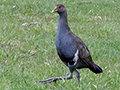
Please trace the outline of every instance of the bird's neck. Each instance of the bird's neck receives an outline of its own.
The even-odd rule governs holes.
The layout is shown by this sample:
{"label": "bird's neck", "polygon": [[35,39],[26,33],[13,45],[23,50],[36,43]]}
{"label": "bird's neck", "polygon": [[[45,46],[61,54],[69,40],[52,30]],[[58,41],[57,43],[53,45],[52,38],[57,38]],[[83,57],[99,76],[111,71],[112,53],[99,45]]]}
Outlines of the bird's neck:
{"label": "bird's neck", "polygon": [[59,14],[59,21],[58,26],[58,30],[63,30],[65,33],[65,30],[70,30],[68,25],[67,18],[67,12],[63,12],[65,13]]}

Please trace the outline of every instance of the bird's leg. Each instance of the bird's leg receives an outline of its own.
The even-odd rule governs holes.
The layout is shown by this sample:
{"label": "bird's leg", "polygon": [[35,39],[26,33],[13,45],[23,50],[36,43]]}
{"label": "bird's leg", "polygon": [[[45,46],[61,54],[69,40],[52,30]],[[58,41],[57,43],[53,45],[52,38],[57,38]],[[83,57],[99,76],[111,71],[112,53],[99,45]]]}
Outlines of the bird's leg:
{"label": "bird's leg", "polygon": [[64,77],[55,77],[44,80],[39,81],[39,83],[42,82],[48,83],[53,82],[57,82],[55,81],[60,80],[67,79],[65,80],[72,79],[73,75],[72,73],[74,72],[71,72],[68,76]]}
{"label": "bird's leg", "polygon": [[78,84],[80,80],[80,75],[78,71],[76,69],[75,72],[77,79]]}

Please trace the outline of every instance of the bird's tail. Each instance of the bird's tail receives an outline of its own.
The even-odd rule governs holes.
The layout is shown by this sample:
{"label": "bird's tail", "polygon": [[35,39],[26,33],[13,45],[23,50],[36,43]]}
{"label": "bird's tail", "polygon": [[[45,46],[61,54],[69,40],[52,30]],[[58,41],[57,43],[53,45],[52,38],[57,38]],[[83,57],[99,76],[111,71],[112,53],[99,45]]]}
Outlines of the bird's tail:
{"label": "bird's tail", "polygon": [[94,64],[94,67],[89,67],[90,70],[97,74],[99,73],[103,73],[101,72],[103,71],[98,65]]}

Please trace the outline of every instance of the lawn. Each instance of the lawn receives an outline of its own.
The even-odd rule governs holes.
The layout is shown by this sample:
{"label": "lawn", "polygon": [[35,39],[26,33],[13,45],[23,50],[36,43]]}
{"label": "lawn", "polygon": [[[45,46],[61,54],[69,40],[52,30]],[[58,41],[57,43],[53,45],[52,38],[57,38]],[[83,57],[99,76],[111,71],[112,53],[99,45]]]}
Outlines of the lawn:
{"label": "lawn", "polygon": [[[60,1],[54,0],[49,0],[45,1],[41,0],[1,0],[0,3],[0,90],[120,90],[120,4],[119,0],[90,0],[90,2],[85,0],[58,0]],[[51,13],[51,12],[57,4],[63,4],[67,8],[68,16],[68,22],[71,29],[74,33],[82,39],[89,49],[93,59],[95,63],[99,65],[103,69],[103,73],[97,75],[92,72],[88,69],[84,69],[78,70],[80,72],[81,80],[79,84],[77,84],[77,80],[75,74],[73,75],[73,79],[69,80],[63,80],[59,81],[45,84],[46,83],[38,83],[40,80],[47,79],[51,77],[56,77],[65,76],[69,75],[69,70],[62,62],[58,56],[56,50],[55,43],[55,39],[57,30],[58,20],[58,13]]]}

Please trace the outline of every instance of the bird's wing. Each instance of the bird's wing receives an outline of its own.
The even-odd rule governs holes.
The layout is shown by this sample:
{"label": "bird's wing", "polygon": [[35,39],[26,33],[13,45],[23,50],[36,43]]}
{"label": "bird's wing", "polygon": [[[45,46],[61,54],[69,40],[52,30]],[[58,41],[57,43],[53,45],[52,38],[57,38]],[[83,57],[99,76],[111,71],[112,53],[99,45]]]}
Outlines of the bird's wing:
{"label": "bird's wing", "polygon": [[78,55],[81,61],[82,60],[89,68],[89,66],[93,66],[94,64],[93,60],[92,59],[89,51],[87,47],[82,40],[78,37],[77,38],[77,47],[79,51]]}
{"label": "bird's wing", "polygon": [[87,47],[84,43],[80,38],[70,31],[70,34],[76,44],[76,48],[77,48],[79,52],[78,51],[79,60],[81,60],[89,67],[94,66],[94,63],[91,56],[89,51]]}

